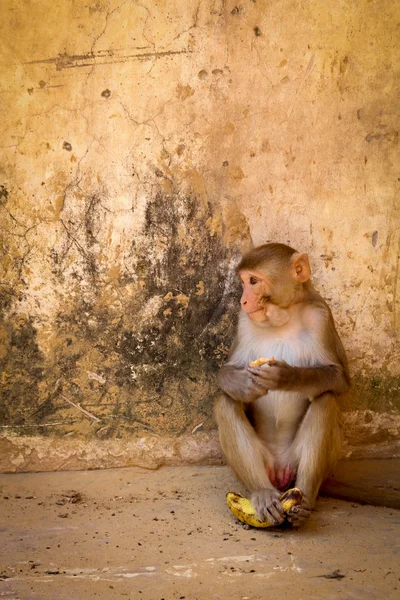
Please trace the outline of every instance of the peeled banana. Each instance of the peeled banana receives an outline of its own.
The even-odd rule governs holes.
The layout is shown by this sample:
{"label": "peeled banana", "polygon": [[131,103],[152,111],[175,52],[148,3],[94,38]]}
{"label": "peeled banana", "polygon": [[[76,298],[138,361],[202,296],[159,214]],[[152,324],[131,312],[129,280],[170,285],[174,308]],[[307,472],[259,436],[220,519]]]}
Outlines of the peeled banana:
{"label": "peeled banana", "polygon": [[[236,518],[242,522],[247,524],[253,527],[262,528],[272,527],[273,525],[267,520],[261,521],[258,516],[255,509],[250,500],[236,493],[228,492],[226,496],[227,505]],[[292,488],[284,493],[280,498],[280,502],[285,513],[290,510],[293,506],[301,504],[303,495],[300,489],[296,488]]]}

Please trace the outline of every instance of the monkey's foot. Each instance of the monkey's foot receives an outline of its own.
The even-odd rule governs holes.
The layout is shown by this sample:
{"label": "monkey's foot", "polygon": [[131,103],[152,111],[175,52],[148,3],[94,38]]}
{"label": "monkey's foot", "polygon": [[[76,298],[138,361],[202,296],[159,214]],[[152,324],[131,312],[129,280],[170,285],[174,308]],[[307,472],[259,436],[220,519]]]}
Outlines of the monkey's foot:
{"label": "monkey's foot", "polygon": [[292,506],[287,512],[287,520],[295,527],[301,527],[306,522],[309,517],[311,513],[311,509],[309,501],[307,497],[303,495],[301,502],[297,505]]}
{"label": "monkey's foot", "polygon": [[266,520],[270,522],[272,526],[276,526],[280,524],[284,521],[285,517],[284,511],[280,502],[280,498],[281,494],[275,489],[265,489],[254,492],[251,496],[251,501],[261,521]]}
{"label": "monkey's foot", "polygon": [[[302,492],[296,488],[294,488],[281,495],[275,490],[262,490],[252,495],[252,500],[254,504],[248,499],[243,497],[239,494],[229,492],[226,497],[228,506],[233,514],[242,522],[253,527],[265,528],[280,525],[285,519],[285,513],[296,505],[300,505],[302,498]],[[259,509],[258,502],[261,506]],[[260,516],[265,514],[267,516]],[[269,500],[268,504],[265,503]]]}

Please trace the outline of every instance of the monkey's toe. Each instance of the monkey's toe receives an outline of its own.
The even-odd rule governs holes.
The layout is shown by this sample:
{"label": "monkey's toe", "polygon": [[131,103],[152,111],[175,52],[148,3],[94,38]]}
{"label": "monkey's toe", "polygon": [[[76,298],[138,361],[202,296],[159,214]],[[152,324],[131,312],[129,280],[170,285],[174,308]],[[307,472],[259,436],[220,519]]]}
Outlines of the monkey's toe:
{"label": "monkey's toe", "polygon": [[311,513],[310,508],[299,506],[295,506],[287,512],[287,518],[290,523],[295,527],[300,527],[305,524],[309,517]]}
{"label": "monkey's toe", "polygon": [[254,493],[251,498],[251,500],[258,515],[261,520],[268,520],[274,527],[280,524],[285,520],[285,515],[282,507],[279,501],[280,494],[274,489],[265,489]]}

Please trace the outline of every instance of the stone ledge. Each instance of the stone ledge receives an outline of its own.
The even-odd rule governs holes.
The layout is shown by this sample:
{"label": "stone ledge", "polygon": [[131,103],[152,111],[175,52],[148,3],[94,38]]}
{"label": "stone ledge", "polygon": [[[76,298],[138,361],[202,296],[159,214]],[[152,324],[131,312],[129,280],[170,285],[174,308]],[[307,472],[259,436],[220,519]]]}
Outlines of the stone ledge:
{"label": "stone ledge", "polygon": [[[6,473],[101,469],[136,466],[151,469],[156,469],[163,466],[204,465],[215,465],[224,464],[224,459],[219,444],[217,432],[199,433],[178,438],[154,436],[150,435],[128,440],[91,441],[54,438],[9,436],[0,438],[0,472]],[[400,441],[394,441],[356,447],[345,444],[345,456],[354,459],[385,459],[400,458]]]}
{"label": "stone ledge", "polygon": [[177,438],[148,435],[128,440],[96,440],[31,437],[3,436],[0,440],[0,472],[6,473],[98,469],[125,467],[143,467],[149,469],[156,469],[162,466],[197,465],[216,465],[224,463],[216,432],[198,433]]}
{"label": "stone ledge", "polygon": [[[180,437],[148,435],[127,439],[118,439],[102,440],[95,439],[29,436],[22,436],[3,434],[0,438],[0,473],[98,469],[139,466],[150,469],[156,469],[162,466],[195,465],[212,465],[223,464],[224,460],[219,444],[217,430],[207,432],[198,432]],[[367,410],[343,413],[344,438],[343,457],[354,459],[385,459],[400,458],[400,415],[396,413],[377,413]]]}
{"label": "stone ledge", "polygon": [[[163,466],[208,465],[220,465],[224,463],[216,432],[200,433],[179,438],[166,438],[149,436],[127,441],[115,440],[103,441],[67,440],[32,437],[18,437],[0,438],[0,472],[10,473],[103,469],[123,467],[143,467],[149,469],[157,469]],[[325,482],[321,489],[321,495],[354,502],[400,508],[400,459],[392,456],[400,457],[400,450],[398,442],[396,447],[391,444],[381,444],[373,448],[369,447],[364,448],[364,454],[373,456],[379,454],[381,459],[366,459],[362,460],[344,459],[338,465],[334,476]],[[360,450],[354,454],[362,454]]]}

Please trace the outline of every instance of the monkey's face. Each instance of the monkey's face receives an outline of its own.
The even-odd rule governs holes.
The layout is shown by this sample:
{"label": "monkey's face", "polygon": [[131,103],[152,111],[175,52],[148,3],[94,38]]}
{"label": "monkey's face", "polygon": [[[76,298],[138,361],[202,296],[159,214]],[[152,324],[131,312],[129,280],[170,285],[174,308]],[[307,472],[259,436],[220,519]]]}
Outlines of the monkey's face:
{"label": "monkey's face", "polygon": [[273,287],[272,283],[263,273],[256,271],[240,271],[240,276],[243,290],[241,300],[241,308],[253,322],[279,327],[283,325],[290,319],[287,311],[277,303],[272,301]]}

